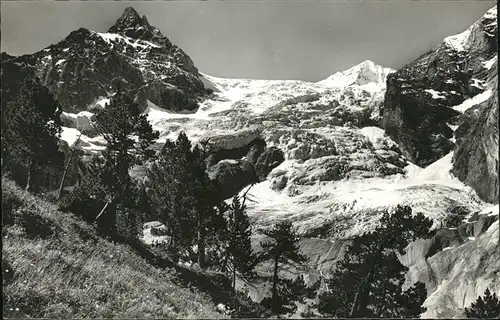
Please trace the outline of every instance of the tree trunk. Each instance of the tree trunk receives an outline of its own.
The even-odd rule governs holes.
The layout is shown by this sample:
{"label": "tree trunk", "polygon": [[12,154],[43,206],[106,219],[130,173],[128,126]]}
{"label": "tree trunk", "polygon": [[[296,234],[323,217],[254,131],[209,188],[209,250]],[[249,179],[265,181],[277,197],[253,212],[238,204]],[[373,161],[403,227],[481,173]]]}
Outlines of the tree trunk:
{"label": "tree trunk", "polygon": [[105,211],[108,206],[109,206],[110,202],[111,201],[107,201],[105,205],[100,212],[96,217],[95,220],[97,221],[100,217]]}
{"label": "tree trunk", "polygon": [[228,248],[226,247],[225,251],[226,253],[224,257],[224,259],[222,263],[222,267],[224,271],[225,269],[225,273],[227,276],[228,272],[228,266],[229,254],[226,252],[228,252]]}
{"label": "tree trunk", "polygon": [[116,209],[115,200],[109,200],[95,219],[97,223],[98,227],[103,233],[108,234],[116,234]]}
{"label": "tree trunk", "polygon": [[35,164],[31,156],[29,159],[28,172],[27,181],[25,189],[27,191],[32,191],[34,188],[34,183],[33,183],[35,171]]}
{"label": "tree trunk", "polygon": [[236,285],[235,287],[236,279],[236,267],[234,261],[234,256],[233,259],[233,275],[232,282],[233,292],[236,297]]}
{"label": "tree trunk", "polygon": [[201,269],[205,269],[205,235],[202,229],[203,227],[200,219],[198,222],[197,238],[198,252],[198,263]]}
{"label": "tree trunk", "polygon": [[279,260],[277,255],[275,258],[274,270],[273,279],[272,299],[272,311],[275,312],[277,311],[276,300],[276,294],[278,278],[278,271],[279,263],[278,265]]}
{"label": "tree trunk", "polygon": [[[59,200],[61,196],[64,185],[66,175],[73,156],[74,154],[74,150],[75,149],[71,148],[70,155],[66,164],[61,180],[56,200]],[[77,144],[82,134],[81,132],[78,138],[75,143],[75,145]]]}
{"label": "tree trunk", "polygon": [[374,256],[375,257],[374,261],[370,267],[370,270],[367,277],[362,280],[359,285],[355,295],[353,304],[352,305],[349,317],[363,317],[363,312],[366,310],[367,304],[365,297],[369,296],[369,292],[366,292],[366,287],[365,289],[366,284],[370,283],[372,279],[374,269],[378,263],[382,254],[382,252],[387,241],[386,237],[383,242],[379,246]]}
{"label": "tree trunk", "polygon": [[48,192],[52,191],[52,175],[49,169],[48,171]]}
{"label": "tree trunk", "polygon": [[358,310],[357,311],[357,306],[359,303],[359,299],[361,289],[362,291],[362,286],[361,283],[356,292],[354,299],[354,301],[351,308],[349,317],[354,317]]}

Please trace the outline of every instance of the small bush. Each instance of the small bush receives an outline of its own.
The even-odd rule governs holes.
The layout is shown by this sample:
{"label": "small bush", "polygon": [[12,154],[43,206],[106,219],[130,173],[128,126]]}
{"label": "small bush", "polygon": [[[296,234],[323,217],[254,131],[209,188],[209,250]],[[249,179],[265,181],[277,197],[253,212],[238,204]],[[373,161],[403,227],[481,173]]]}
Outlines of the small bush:
{"label": "small bush", "polygon": [[66,212],[70,212],[80,217],[85,221],[89,222],[93,222],[97,214],[99,213],[103,206],[103,203],[92,198],[80,187],[62,197],[59,203],[59,210]]}
{"label": "small bush", "polygon": [[28,208],[23,207],[17,210],[14,217],[15,224],[21,225],[25,231],[28,236],[34,238],[39,237],[43,239],[50,237],[54,234],[54,227],[52,223],[38,215]]}
{"label": "small bush", "polygon": [[118,235],[119,234],[129,239],[136,239],[141,231],[142,226],[140,213],[136,210],[120,206],[119,206],[117,210],[117,221],[116,219]]}

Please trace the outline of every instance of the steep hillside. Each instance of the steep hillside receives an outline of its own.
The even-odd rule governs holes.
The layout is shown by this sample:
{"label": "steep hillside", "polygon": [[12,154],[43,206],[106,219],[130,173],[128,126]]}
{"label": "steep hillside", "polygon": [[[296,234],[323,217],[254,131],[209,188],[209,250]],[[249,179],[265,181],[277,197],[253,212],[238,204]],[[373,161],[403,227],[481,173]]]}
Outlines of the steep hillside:
{"label": "steep hillside", "polygon": [[474,188],[482,199],[491,202],[498,202],[498,131],[497,64],[497,8],[494,7],[468,29],[460,34],[448,37],[437,47],[413,61],[388,77],[383,116],[383,126],[386,131],[399,145],[407,158],[418,165],[426,166],[455,149],[453,173],[461,180]]}
{"label": "steep hillside", "polygon": [[224,289],[216,284],[215,277],[180,268],[139,245],[126,245],[101,239],[92,227],[70,214],[57,211],[56,206],[24,192],[11,181],[2,179],[3,253],[2,257],[3,279],[3,317],[67,318],[225,318],[224,314],[217,312],[216,305],[224,301]]}

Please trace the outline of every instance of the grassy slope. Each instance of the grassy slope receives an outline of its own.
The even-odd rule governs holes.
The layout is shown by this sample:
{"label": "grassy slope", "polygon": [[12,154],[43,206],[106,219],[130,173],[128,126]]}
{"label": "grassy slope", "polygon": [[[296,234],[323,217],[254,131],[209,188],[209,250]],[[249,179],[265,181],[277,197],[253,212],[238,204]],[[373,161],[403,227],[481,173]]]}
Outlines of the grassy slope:
{"label": "grassy slope", "polygon": [[[153,255],[144,248],[139,255],[137,248],[104,240],[97,235],[92,227],[70,214],[58,211],[56,206],[21,190],[13,182],[2,179],[3,250],[2,258],[4,281],[4,317],[15,317],[102,318],[106,317],[129,318],[220,318],[225,316],[216,312],[214,298],[197,287],[196,281],[214,284],[203,275],[175,267],[155,266],[151,263]],[[193,279],[191,289],[186,288],[188,278]]]}

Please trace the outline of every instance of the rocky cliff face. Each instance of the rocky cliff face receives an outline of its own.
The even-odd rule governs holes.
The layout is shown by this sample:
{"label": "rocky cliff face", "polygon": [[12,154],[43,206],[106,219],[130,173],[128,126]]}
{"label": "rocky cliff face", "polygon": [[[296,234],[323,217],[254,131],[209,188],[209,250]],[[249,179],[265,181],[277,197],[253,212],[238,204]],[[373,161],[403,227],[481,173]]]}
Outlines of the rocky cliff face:
{"label": "rocky cliff face", "polygon": [[461,109],[456,107],[486,90],[486,78],[491,62],[495,58],[497,49],[497,38],[496,7],[490,10],[478,21],[467,30],[460,34],[446,38],[439,46],[423,55],[394,73],[388,76],[383,113],[383,126],[387,133],[399,144],[407,158],[418,165],[426,166],[445,155],[455,147],[453,140],[453,126],[457,125],[461,117]]}
{"label": "rocky cliff face", "polygon": [[491,92],[491,96],[483,102],[476,105],[467,110],[463,115],[455,134],[457,147],[455,152],[454,159],[453,174],[466,183],[474,188],[478,194],[485,200],[492,203],[498,203],[499,186],[498,175],[499,166],[498,151],[499,132],[498,129],[499,112],[498,99],[498,76],[497,59],[494,60],[488,71],[489,75],[486,82],[487,91]]}
{"label": "rocky cliff face", "polygon": [[204,86],[198,77],[198,72],[190,58],[181,49],[174,45],[156,28],[150,25],[145,17],[140,17],[134,9],[128,7],[123,14],[107,32],[101,33],[82,28],[73,32],[62,41],[34,54],[13,58],[12,63],[22,64],[29,61],[25,68],[31,69],[54,94],[66,112],[76,112],[83,111],[112,95],[118,88],[127,91],[133,96],[146,108],[148,100],[165,109],[172,110],[193,110],[197,108],[196,98],[205,92]]}

